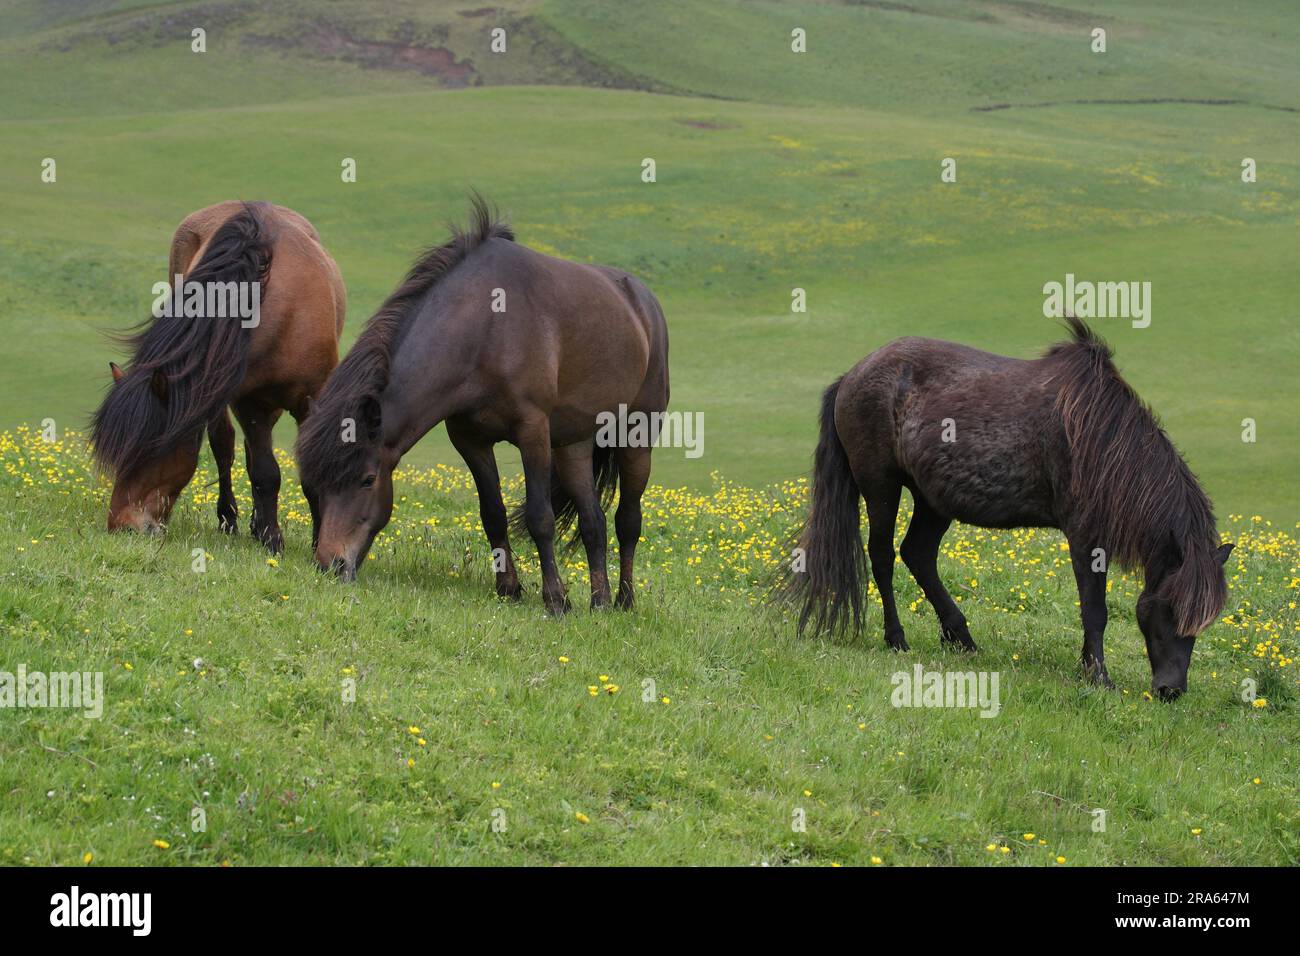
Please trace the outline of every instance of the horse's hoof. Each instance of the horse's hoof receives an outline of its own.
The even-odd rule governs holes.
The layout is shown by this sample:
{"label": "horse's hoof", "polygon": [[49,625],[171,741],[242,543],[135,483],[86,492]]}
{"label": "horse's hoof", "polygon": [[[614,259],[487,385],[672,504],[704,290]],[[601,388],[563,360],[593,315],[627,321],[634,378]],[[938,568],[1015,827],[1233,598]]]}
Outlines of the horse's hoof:
{"label": "horse's hoof", "polygon": [[499,584],[496,589],[497,597],[515,602],[520,601],[524,594],[524,588],[516,581],[513,586]]}
{"label": "horse's hoof", "polygon": [[237,533],[238,527],[238,513],[232,510],[227,512],[218,511],[218,525],[221,532],[228,534],[233,534]]}
{"label": "horse's hoof", "polygon": [[888,647],[896,651],[905,652],[911,650],[901,629],[896,632],[886,632],[885,639]]}
{"label": "horse's hoof", "polygon": [[634,593],[631,588],[626,588],[620,587],[614,601],[614,606],[620,610],[632,610],[635,602]]}
{"label": "horse's hoof", "polygon": [[974,653],[979,650],[964,624],[957,628],[951,628],[941,625],[941,642],[963,652]]}
{"label": "horse's hoof", "polygon": [[593,594],[590,603],[590,610],[597,611],[608,609],[611,604],[610,596],[607,592],[603,594]]}
{"label": "horse's hoof", "polygon": [[548,613],[555,617],[561,617],[568,613],[572,608],[571,603],[566,595],[560,601],[550,600],[545,602],[546,609]]}
{"label": "horse's hoof", "polygon": [[253,536],[263,544],[272,555],[282,555],[284,548],[282,531],[278,528],[272,528],[259,531],[254,531]]}
{"label": "horse's hoof", "polygon": [[1115,685],[1109,676],[1104,665],[1099,665],[1085,659],[1083,666],[1084,676],[1089,683],[1107,689],[1114,689]]}

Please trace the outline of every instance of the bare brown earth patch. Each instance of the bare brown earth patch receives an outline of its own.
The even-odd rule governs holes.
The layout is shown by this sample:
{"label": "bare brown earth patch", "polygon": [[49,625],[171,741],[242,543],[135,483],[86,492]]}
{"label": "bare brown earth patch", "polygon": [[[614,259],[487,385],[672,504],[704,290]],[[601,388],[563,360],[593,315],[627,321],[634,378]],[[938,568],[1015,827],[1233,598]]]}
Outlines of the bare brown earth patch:
{"label": "bare brown earth patch", "polygon": [[247,41],[253,44],[274,47],[292,46],[302,48],[310,55],[353,63],[366,68],[415,70],[423,75],[437,77],[444,86],[461,87],[476,85],[479,81],[472,62],[467,59],[458,61],[454,54],[444,47],[428,45],[413,37],[409,39],[377,40],[357,38],[330,24],[317,24],[301,35],[293,38],[248,36]]}
{"label": "bare brown earth patch", "polygon": [[[960,11],[931,10],[892,0],[854,0],[850,5],[888,12],[909,14],[949,20],[962,20],[1000,25],[1022,32],[1063,35],[1078,34],[1087,37],[1090,29],[1099,26],[1112,30],[1117,23],[1112,16],[1094,15],[1058,7],[1032,0],[998,0],[994,2],[974,3]],[[1124,28],[1126,36],[1141,36],[1146,32],[1140,25],[1125,23]]]}
{"label": "bare brown earth patch", "polygon": [[[561,85],[667,93],[682,92],[663,82],[646,78],[593,56],[575,45],[539,17],[519,14],[506,5],[428,11],[427,16],[386,16],[383,4],[333,8],[290,0],[263,7],[254,0],[212,0],[198,5],[141,12],[133,9],[103,14],[63,28],[39,42],[39,50],[68,54],[87,47],[106,46],[122,53],[143,47],[188,46],[195,25],[207,29],[208,50],[228,55],[241,48],[266,51],[307,61],[346,62],[365,69],[411,72],[429,78],[442,88],[459,88],[506,84]],[[510,57],[494,57],[488,54],[483,23],[497,24],[507,30]]]}

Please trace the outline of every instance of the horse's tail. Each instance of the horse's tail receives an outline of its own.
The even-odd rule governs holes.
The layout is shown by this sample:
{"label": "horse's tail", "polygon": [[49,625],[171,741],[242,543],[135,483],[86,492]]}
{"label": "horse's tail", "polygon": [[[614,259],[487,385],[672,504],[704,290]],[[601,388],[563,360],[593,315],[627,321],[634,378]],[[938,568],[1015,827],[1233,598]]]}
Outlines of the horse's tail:
{"label": "horse's tail", "polygon": [[[250,337],[244,323],[254,316],[232,315],[226,305],[243,304],[248,297],[259,304],[265,297],[274,240],[263,217],[264,203],[246,203],[213,233],[201,258],[184,277],[185,286],[196,284],[204,288],[203,316],[169,315],[150,318],[122,341],[134,352],[127,373],[108,394],[92,420],[91,442],[100,463],[120,475],[197,434],[228,405],[246,374]],[[209,304],[220,304],[225,315],[206,315]],[[188,299],[183,288],[179,297],[183,304]]]}
{"label": "horse's tail", "polygon": [[811,622],[814,631],[835,633],[850,625],[855,632],[859,629],[862,611],[861,583],[866,569],[860,527],[860,492],[852,474],[847,454],[837,435],[834,418],[841,378],[827,388],[822,398],[819,442],[815,450],[810,514],[797,541],[797,549],[780,574],[775,590],[776,599],[799,606],[798,630],[801,635]]}
{"label": "horse's tail", "polygon": [[[593,474],[598,500],[602,512],[608,510],[617,487],[618,474],[614,459],[614,447],[597,445],[593,452]],[[555,530],[558,538],[566,535],[578,516],[576,503],[563,488],[556,467],[552,465],[550,480],[551,486],[551,502],[555,520]],[[510,528],[516,535],[527,532],[526,502],[520,502],[510,516]],[[580,539],[580,528],[576,528],[564,547],[565,551],[572,550]]]}

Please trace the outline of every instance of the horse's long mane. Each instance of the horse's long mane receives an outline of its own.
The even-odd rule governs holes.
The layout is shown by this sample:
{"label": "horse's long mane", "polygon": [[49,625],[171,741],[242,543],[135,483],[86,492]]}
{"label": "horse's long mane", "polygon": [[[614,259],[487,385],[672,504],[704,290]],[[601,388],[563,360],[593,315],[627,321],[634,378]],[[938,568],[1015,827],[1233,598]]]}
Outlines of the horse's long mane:
{"label": "horse's long mane", "polygon": [[296,444],[299,472],[304,485],[314,490],[345,487],[363,478],[364,444],[340,440],[343,418],[360,419],[359,407],[368,398],[377,400],[387,386],[392,351],[406,323],[426,294],[477,248],[494,237],[514,241],[514,231],[495,214],[480,195],[471,196],[471,222],[466,228],[451,224],[449,240],[420,254],[403,280],[367,322],[352,349],[333,372],[307,418],[302,422]]}
{"label": "horse's long mane", "polygon": [[1105,548],[1109,559],[1127,568],[1159,566],[1172,549],[1173,570],[1158,586],[1157,597],[1172,604],[1179,634],[1194,636],[1215,620],[1227,595],[1217,555],[1218,536],[1209,499],[1150,409],[1114,368],[1111,348],[1078,318],[1066,317],[1074,340],[1051,347],[1044,360],[1054,366],[1053,380],[1059,389],[1055,405],[1063,424],[1071,461],[1070,493],[1075,504],[1077,525],[1086,538]]}
{"label": "horse's long mane", "polygon": [[[192,440],[228,403],[245,375],[249,336],[238,318],[176,316],[151,317],[118,339],[132,354],[126,373],[110,389],[91,420],[90,439],[97,464],[121,478],[149,460],[173,450],[180,442]],[[187,283],[261,283],[264,298],[274,240],[264,219],[266,203],[247,203],[214,232],[200,261],[184,276]],[[154,390],[155,375],[165,380],[166,398],[162,401]]]}

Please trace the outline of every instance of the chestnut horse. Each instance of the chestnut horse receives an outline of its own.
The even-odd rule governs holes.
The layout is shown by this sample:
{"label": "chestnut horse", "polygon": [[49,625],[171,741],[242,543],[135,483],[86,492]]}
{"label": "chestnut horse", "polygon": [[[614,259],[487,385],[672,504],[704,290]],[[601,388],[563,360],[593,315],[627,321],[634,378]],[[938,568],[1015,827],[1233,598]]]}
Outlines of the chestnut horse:
{"label": "chestnut horse", "polygon": [[[158,312],[125,341],[133,354],[125,371],[110,361],[114,382],[92,420],[91,441],[97,462],[115,476],[108,517],[108,530],[130,529],[154,532],[162,530],[180,493],[195,473],[203,433],[206,428],[219,475],[218,520],[223,531],[235,531],[238,510],[230,479],[236,436],[226,409],[232,408],[244,431],[246,463],[253,492],[251,533],[275,554],[284,546],[277,515],[280,472],[272,447],[272,428],[284,409],[300,420],[338,361],[338,340],[344,320],[346,296],[341,274],[310,222],[294,211],[270,204],[227,201],[192,213],[176,228],[171,245],[166,300],[183,301],[191,290],[200,289],[197,308]],[[259,304],[252,314],[213,307],[216,293]],[[170,288],[179,274],[185,281],[174,296]]]}
{"label": "chestnut horse", "polygon": [[801,605],[797,628],[832,631],[860,626],[863,559],[858,500],[865,497],[869,524],[868,556],[883,607],[885,640],[892,649],[908,650],[893,594],[894,527],[903,486],[914,498],[914,514],[900,548],[902,558],[938,615],[944,643],[975,651],[965,618],[937,575],[939,545],[952,520],[990,528],[1053,527],[1065,532],[1080,598],[1083,631],[1082,665],[1090,681],[1111,687],[1103,652],[1107,565],[1142,566],[1146,582],[1135,613],[1147,647],[1154,694],[1169,700],[1184,692],[1195,636],[1213,623],[1227,598],[1223,565],[1233,545],[1220,545],[1209,500],[1155,418],[1113,366],[1111,349],[1079,320],[1068,318],[1072,339],[1030,362],[920,337],[895,340],[869,355],[824,392],[813,476],[812,509],[800,538],[805,568],[787,570],[778,596]]}
{"label": "chestnut horse", "polygon": [[633,604],[633,559],[641,528],[640,500],[650,472],[651,447],[604,447],[596,442],[598,416],[625,407],[648,414],[665,411],[669,395],[666,322],[656,299],[641,282],[622,270],[559,260],[517,244],[509,227],[496,220],[476,195],[471,226],[422,256],[370,321],[329,381],[298,434],[297,455],[302,483],[313,514],[315,556],[319,565],[352,580],[378,532],[390,520],[393,498],[392,473],[402,455],[441,421],[475,479],[483,526],[493,552],[498,595],[515,598],[522,593],[512,556],[493,445],[507,440],[520,449],[527,489],[521,518],[539,550],[545,607],[554,615],[570,608],[554,555],[554,533],[576,518],[589,565],[593,608],[610,603],[605,509],[617,483],[622,484],[615,522],[620,552],[619,607]]}

